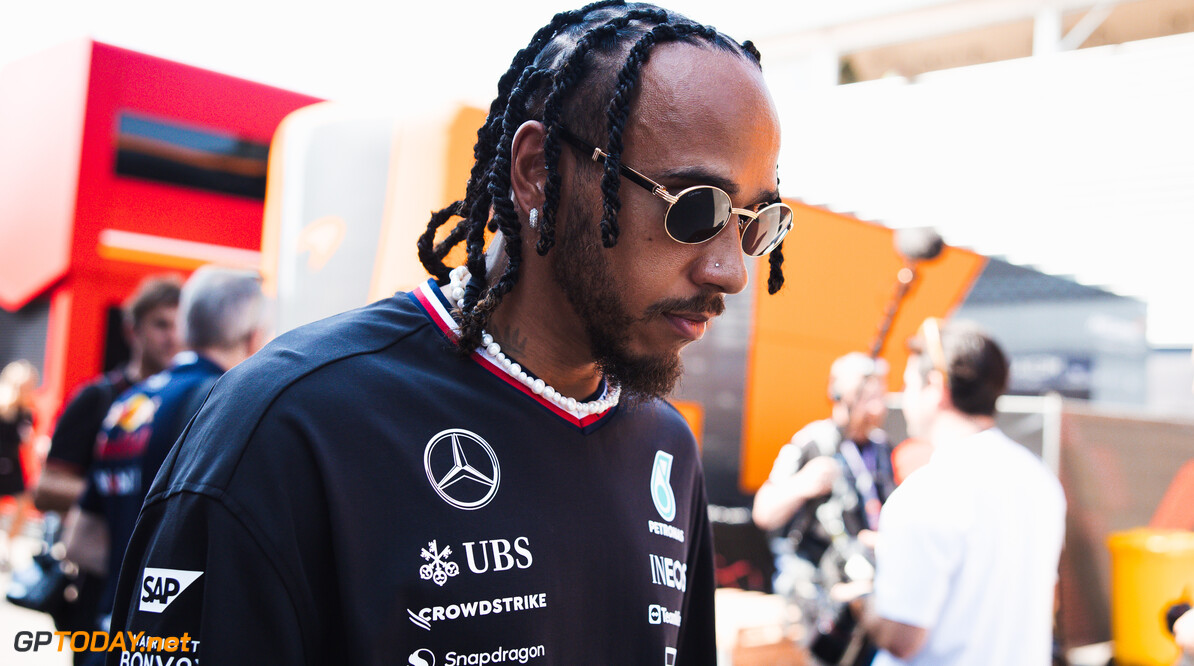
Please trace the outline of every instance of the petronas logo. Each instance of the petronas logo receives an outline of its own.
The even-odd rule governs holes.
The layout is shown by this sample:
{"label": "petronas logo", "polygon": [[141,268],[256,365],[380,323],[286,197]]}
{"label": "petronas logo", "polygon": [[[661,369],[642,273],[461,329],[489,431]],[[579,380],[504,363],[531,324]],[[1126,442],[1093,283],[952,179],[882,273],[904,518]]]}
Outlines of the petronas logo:
{"label": "petronas logo", "polygon": [[653,463],[650,492],[655,506],[662,519],[669,522],[675,518],[676,510],[676,504],[674,492],[670,484],[670,477],[673,461],[673,455],[658,450]]}

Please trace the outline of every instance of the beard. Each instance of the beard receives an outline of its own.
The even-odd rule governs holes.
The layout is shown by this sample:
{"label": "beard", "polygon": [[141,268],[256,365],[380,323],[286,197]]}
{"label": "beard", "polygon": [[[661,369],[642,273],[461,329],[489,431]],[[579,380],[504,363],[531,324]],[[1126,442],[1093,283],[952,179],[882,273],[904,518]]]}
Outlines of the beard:
{"label": "beard", "polygon": [[610,266],[601,243],[598,222],[589,211],[600,210],[600,206],[586,208],[576,197],[568,202],[567,226],[560,231],[557,249],[551,259],[552,274],[585,328],[592,357],[607,380],[621,387],[623,398],[640,399],[662,398],[671,392],[682,374],[683,366],[678,352],[665,352],[658,354],[634,354],[630,348],[630,332],[634,326],[670,312],[698,311],[718,315],[724,311],[724,302],[720,294],[707,294],[687,299],[664,299],[653,304],[638,316],[627,311],[619,291],[619,280]]}

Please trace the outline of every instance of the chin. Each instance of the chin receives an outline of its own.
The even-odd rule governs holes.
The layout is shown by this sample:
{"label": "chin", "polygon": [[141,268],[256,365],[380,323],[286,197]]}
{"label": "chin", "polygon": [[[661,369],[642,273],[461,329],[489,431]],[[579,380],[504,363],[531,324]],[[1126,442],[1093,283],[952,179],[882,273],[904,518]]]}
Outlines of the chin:
{"label": "chin", "polygon": [[606,376],[621,387],[624,396],[639,398],[663,398],[672,392],[683,372],[683,366],[677,351],[654,355],[636,355],[622,354],[605,356],[598,361],[599,367]]}

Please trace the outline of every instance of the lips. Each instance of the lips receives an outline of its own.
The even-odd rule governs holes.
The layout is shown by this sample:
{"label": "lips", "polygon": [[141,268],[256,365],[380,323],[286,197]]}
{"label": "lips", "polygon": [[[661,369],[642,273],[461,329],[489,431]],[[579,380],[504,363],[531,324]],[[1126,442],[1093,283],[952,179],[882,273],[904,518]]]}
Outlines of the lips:
{"label": "lips", "polygon": [[674,329],[684,338],[690,341],[696,341],[704,335],[712,316],[704,313],[688,313],[668,313],[664,316]]}

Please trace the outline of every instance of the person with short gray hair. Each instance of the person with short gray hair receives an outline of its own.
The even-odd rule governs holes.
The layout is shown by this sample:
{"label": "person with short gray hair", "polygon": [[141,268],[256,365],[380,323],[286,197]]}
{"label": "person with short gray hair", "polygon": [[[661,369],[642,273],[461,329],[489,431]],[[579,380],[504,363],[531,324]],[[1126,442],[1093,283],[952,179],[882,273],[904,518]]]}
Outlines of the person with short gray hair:
{"label": "person with short gray hair", "polygon": [[183,341],[189,349],[207,352],[214,350],[230,350],[249,342],[254,335],[265,335],[265,301],[259,274],[254,271],[225,268],[200,267],[183,287],[180,299],[179,325]]}
{"label": "person with short gray hair", "polygon": [[110,614],[121,563],[143,500],[163,460],[220,376],[261,348],[267,338],[266,304],[259,275],[253,271],[207,266],[199,268],[183,286],[179,302],[178,324],[186,350],[175,356],[172,367],[139,383],[121,395],[108,412],[96,441],[95,461],[79,506],[81,510],[73,535],[68,537],[68,556],[73,552],[71,545],[75,540],[92,542],[106,531],[109,543],[106,560],[80,555],[76,563],[85,570],[108,574],[108,584],[100,604],[100,626],[106,628],[106,617]]}

